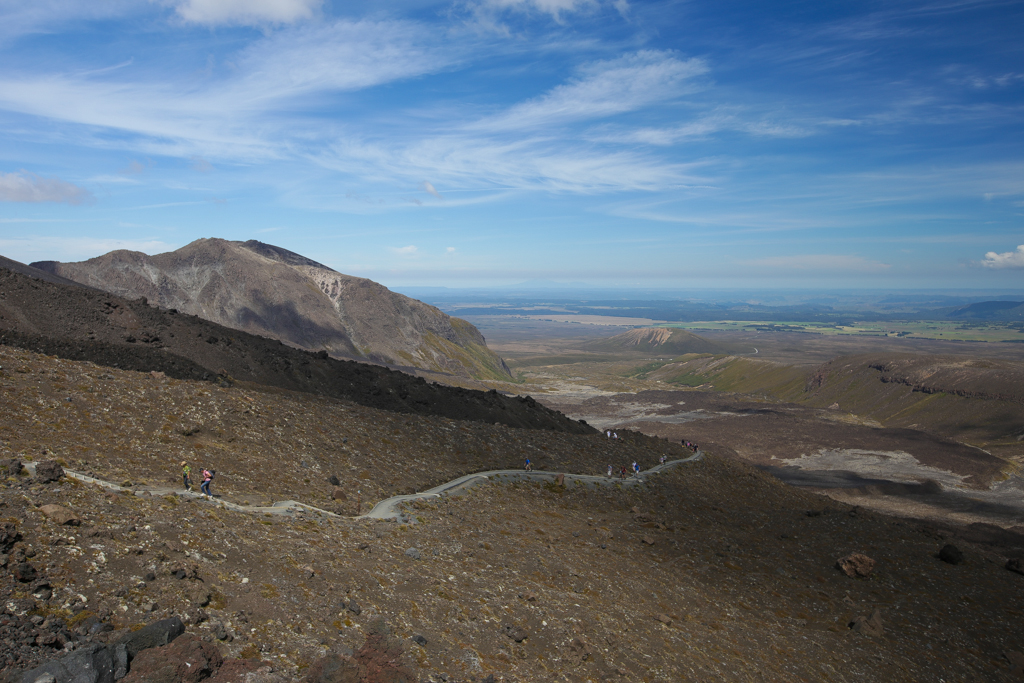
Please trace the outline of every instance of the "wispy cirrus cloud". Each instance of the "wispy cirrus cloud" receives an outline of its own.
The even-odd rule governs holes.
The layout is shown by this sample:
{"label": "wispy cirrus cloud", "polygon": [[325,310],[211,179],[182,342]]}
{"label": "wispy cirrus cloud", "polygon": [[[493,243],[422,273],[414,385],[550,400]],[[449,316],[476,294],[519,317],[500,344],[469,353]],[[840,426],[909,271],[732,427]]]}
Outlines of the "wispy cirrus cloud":
{"label": "wispy cirrus cloud", "polygon": [[[0,76],[0,109],[142,136],[142,140],[125,141],[124,146],[153,153],[188,157],[213,155],[237,159],[281,158],[294,136],[287,112],[310,106],[309,99],[341,92],[361,90],[445,69],[459,59],[460,49],[446,44],[425,26],[411,22],[338,20],[328,24],[280,30],[253,43],[235,57],[235,68],[224,78],[195,82],[194,74],[155,80],[129,69],[106,72]],[[115,144],[107,138],[101,144]]]}
{"label": "wispy cirrus cloud", "polygon": [[45,178],[23,170],[15,173],[0,174],[0,201],[39,203],[46,202],[64,203],[76,205],[94,202],[94,196],[87,190],[72,183],[56,178]]}
{"label": "wispy cirrus cloud", "polygon": [[603,118],[633,111],[678,97],[685,92],[694,90],[693,79],[710,71],[704,60],[698,58],[682,59],[668,51],[644,50],[614,59],[595,62],[583,67],[579,76],[552,89],[540,97],[513,106],[499,115],[480,120],[470,127],[494,131],[543,127],[577,121]]}
{"label": "wispy cirrus cloud", "polygon": [[984,259],[981,263],[982,267],[993,269],[1024,269],[1024,245],[1019,245],[1015,251],[999,253],[993,251],[987,252]]}
{"label": "wispy cirrus cloud", "polygon": [[186,21],[206,25],[241,25],[288,24],[311,18],[323,3],[323,0],[180,0],[174,3],[177,14]]}

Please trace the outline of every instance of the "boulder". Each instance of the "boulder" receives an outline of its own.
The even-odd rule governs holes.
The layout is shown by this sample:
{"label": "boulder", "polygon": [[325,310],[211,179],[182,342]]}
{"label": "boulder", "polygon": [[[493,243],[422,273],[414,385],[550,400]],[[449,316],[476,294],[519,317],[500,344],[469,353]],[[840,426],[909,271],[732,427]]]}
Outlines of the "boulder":
{"label": "boulder", "polygon": [[869,576],[876,564],[876,561],[865,555],[858,553],[852,553],[836,561],[837,568],[851,578],[864,577]]}
{"label": "boulder", "polygon": [[0,460],[0,477],[17,476],[23,470],[23,463],[17,458]]}
{"label": "boulder", "polygon": [[124,648],[95,644],[89,644],[63,657],[53,660],[22,675],[19,683],[36,683],[39,679],[48,680],[46,676],[51,676],[54,683],[113,683],[125,676],[127,662]]}
{"label": "boulder", "polygon": [[35,478],[37,482],[44,483],[55,482],[65,476],[64,470],[56,460],[41,461],[36,465],[35,472]]}
{"label": "boulder", "polygon": [[21,537],[16,526],[12,521],[0,522],[0,550],[5,552],[11,548]]}
{"label": "boulder", "polygon": [[358,665],[352,658],[336,653],[330,653],[315,662],[310,666],[302,683],[360,683],[361,679]]}
{"label": "boulder", "polygon": [[337,653],[331,653],[311,664],[302,683],[415,683],[416,679],[411,670],[403,664],[402,659],[404,652],[401,641],[394,636],[383,620],[377,620],[369,627],[363,646],[352,657]]}
{"label": "boulder", "polygon": [[342,488],[336,486],[333,490],[331,496],[332,500],[339,501],[347,501],[347,496]]}
{"label": "boulder", "polygon": [[16,580],[22,583],[28,583],[34,581],[37,576],[37,571],[32,565],[26,562],[22,562],[14,566],[12,574]]}
{"label": "boulder", "polygon": [[946,544],[940,551],[938,556],[940,560],[953,565],[958,565],[964,561],[964,554],[955,546],[951,544]]}
{"label": "boulder", "polygon": [[118,644],[126,648],[129,663],[138,653],[145,649],[164,646],[171,642],[184,633],[184,625],[180,618],[174,617],[155,622],[129,634],[120,640]]}
{"label": "boulder", "polygon": [[39,509],[49,520],[58,525],[80,526],[81,520],[71,509],[55,504],[48,504],[40,507]]}
{"label": "boulder", "polygon": [[518,643],[520,643],[528,638],[527,632],[518,626],[511,624],[505,624],[502,629],[506,636]]}
{"label": "boulder", "polygon": [[340,479],[336,476],[338,475],[331,475],[328,481],[331,485],[335,487],[340,486]]}
{"label": "boulder", "polygon": [[856,632],[865,635],[873,637],[878,637],[884,634],[883,624],[880,611],[876,609],[872,612],[870,616],[860,616],[856,617],[849,623],[849,627]]}
{"label": "boulder", "polygon": [[164,646],[151,648],[140,652],[132,661],[128,676],[123,679],[124,683],[196,683],[213,675],[222,665],[224,659],[214,644],[204,642],[195,635],[183,636]]}
{"label": "boulder", "polygon": [[418,548],[412,547],[405,550],[404,555],[412,559],[417,560],[421,559],[421,554]]}
{"label": "boulder", "polygon": [[1009,559],[1005,566],[1006,569],[1013,572],[1024,575],[1024,560],[1017,558],[1013,559]]}

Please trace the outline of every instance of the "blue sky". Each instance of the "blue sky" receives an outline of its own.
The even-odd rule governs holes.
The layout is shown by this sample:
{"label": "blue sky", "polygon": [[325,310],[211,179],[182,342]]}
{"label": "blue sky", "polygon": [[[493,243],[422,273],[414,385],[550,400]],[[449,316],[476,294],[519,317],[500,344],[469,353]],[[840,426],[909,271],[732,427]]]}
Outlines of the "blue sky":
{"label": "blue sky", "polygon": [[393,287],[413,285],[480,286],[544,279],[629,287],[975,288],[1024,290],[1024,2],[638,2],[625,0],[483,0],[332,3],[328,0],[0,0],[0,253],[20,261],[85,259],[119,247],[157,254],[202,237],[264,240]]}

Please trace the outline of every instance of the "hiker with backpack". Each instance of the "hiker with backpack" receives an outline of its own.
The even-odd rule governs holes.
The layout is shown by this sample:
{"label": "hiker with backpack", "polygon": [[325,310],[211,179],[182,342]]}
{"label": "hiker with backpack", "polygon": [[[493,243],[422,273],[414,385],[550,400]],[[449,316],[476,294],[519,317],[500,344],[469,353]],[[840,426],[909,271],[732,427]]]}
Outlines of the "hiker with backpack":
{"label": "hiker with backpack", "polygon": [[191,480],[190,476],[191,470],[190,466],[187,463],[187,461],[181,461],[182,474],[183,478],[183,483],[185,491],[191,491]]}
{"label": "hiker with backpack", "polygon": [[203,494],[212,500],[212,494],[210,491],[210,485],[215,475],[215,470],[204,468],[202,473],[203,479],[200,489]]}

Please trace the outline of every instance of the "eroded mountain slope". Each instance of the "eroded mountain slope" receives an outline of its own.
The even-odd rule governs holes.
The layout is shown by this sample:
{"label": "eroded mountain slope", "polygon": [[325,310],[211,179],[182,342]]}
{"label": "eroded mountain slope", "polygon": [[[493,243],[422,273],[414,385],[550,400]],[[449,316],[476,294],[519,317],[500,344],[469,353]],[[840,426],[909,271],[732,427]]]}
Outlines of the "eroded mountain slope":
{"label": "eroded mountain slope", "polygon": [[432,306],[390,291],[372,280],[345,275],[301,255],[256,241],[238,242],[219,239],[200,239],[172,252],[151,256],[138,252],[120,250],[78,263],[36,262],[32,267],[130,299],[144,297],[154,304],[254,334],[275,338],[297,347],[341,357],[362,358],[397,366],[409,366],[462,376],[492,379],[510,379],[510,374],[501,359],[487,348],[484,338],[470,323],[451,317]]}

